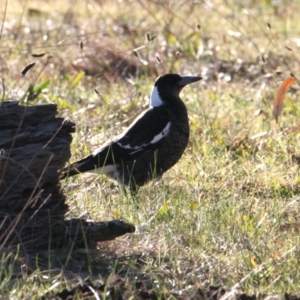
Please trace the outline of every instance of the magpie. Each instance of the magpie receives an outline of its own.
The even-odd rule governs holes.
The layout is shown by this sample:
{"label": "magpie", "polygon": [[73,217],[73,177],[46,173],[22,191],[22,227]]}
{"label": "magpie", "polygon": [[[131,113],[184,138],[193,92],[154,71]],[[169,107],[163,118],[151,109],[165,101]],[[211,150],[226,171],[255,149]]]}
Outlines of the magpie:
{"label": "magpie", "polygon": [[63,170],[61,179],[85,172],[104,174],[126,186],[129,186],[131,191],[135,192],[137,188],[156,178],[160,178],[164,173],[176,164],[181,157],[188,143],[190,129],[189,126],[187,108],[179,96],[181,90],[187,85],[200,80],[200,76],[181,76],[177,74],[166,74],[157,78],[151,93],[150,100],[150,107],[139,115],[127,129],[121,134],[111,139],[104,144],[87,157],[72,164]]}

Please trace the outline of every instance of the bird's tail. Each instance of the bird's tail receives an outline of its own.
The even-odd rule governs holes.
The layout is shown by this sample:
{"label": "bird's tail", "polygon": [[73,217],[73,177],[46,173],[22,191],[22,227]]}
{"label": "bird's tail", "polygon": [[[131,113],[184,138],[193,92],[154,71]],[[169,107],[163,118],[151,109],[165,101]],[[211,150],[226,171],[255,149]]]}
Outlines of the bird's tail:
{"label": "bird's tail", "polygon": [[91,155],[87,157],[68,166],[69,167],[64,168],[60,177],[60,179],[64,179],[68,177],[69,177],[95,169],[94,159],[95,158]]}
{"label": "bird's tail", "polygon": [[113,166],[118,162],[115,161],[113,152],[111,146],[104,148],[100,151],[72,164],[64,169],[63,170],[60,178],[63,179],[82,173],[87,172],[105,174],[113,172],[114,170]]}

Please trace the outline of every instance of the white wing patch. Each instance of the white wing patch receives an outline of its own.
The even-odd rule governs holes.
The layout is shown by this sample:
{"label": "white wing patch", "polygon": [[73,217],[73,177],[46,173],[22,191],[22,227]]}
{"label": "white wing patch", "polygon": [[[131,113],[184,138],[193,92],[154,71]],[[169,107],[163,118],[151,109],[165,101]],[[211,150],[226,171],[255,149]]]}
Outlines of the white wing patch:
{"label": "white wing patch", "polygon": [[158,107],[162,105],[163,103],[163,101],[162,101],[160,96],[158,92],[158,90],[156,86],[154,86],[151,93],[150,98],[150,106],[153,107]]}
{"label": "white wing patch", "polygon": [[156,135],[150,143],[153,144],[157,143],[157,142],[163,138],[169,133],[171,124],[169,121],[166,126],[162,131],[162,132]]}
{"label": "white wing patch", "polygon": [[125,145],[120,144],[122,143],[117,143],[119,146],[125,149],[137,150],[143,146],[144,144],[141,146],[134,146],[134,147],[129,144]]}
{"label": "white wing patch", "polygon": [[103,149],[103,147],[101,147],[96,149],[92,152],[92,156],[94,156],[94,157],[98,155]]}
{"label": "white wing patch", "polygon": [[120,143],[117,143],[119,146],[125,149],[129,149],[134,150],[129,154],[134,154],[142,150],[143,150],[143,148],[150,144],[154,144],[158,142],[168,134],[170,130],[171,124],[172,123],[168,122],[165,128],[158,134],[154,136],[150,143],[143,143],[142,145],[136,146],[131,146],[130,144],[124,145],[119,142]]}

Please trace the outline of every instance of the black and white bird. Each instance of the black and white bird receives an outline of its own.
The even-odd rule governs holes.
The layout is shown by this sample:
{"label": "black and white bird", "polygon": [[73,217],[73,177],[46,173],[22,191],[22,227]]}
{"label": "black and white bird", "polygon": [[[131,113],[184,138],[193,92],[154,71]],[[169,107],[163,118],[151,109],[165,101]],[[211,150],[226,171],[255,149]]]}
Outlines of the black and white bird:
{"label": "black and white bird", "polygon": [[181,157],[188,143],[190,129],[189,126],[187,108],[179,96],[180,92],[184,86],[194,82],[199,81],[202,77],[194,76],[182,76],[175,74],[166,74],[159,77],[156,81],[153,88],[150,99],[150,107],[138,116],[128,128],[121,134],[115,137],[107,142],[87,157],[72,164],[63,170],[62,177],[63,178],[85,172],[104,174],[124,185],[128,185],[132,192],[152,179],[161,177],[164,173],[177,163]]}

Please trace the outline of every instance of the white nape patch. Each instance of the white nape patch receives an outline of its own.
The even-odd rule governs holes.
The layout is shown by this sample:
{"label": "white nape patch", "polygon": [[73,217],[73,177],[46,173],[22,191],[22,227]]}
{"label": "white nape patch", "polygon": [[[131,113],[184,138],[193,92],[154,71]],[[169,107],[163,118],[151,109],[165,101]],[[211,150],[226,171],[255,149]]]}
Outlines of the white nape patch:
{"label": "white nape patch", "polygon": [[150,98],[150,106],[153,107],[158,107],[162,105],[163,103],[163,101],[162,101],[160,96],[158,92],[158,90],[156,86],[154,86],[151,93]]}

